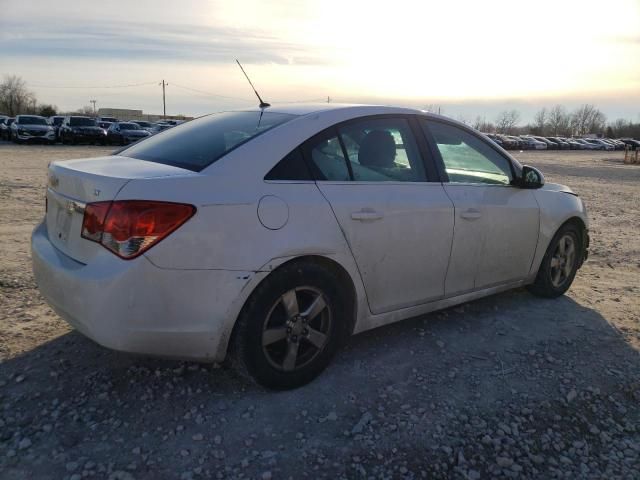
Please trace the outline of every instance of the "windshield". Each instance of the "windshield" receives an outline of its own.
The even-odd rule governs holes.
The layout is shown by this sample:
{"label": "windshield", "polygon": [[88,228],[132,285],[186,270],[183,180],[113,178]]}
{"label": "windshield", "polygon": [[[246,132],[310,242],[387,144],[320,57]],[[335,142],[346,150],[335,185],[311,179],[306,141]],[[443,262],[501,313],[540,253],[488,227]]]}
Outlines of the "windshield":
{"label": "windshield", "polygon": [[57,117],[53,118],[53,125],[61,125],[64,119],[64,117]]}
{"label": "windshield", "polygon": [[47,125],[47,123],[46,119],[42,117],[32,116],[21,116],[19,119],[18,123],[20,124],[37,125]]}
{"label": "windshield", "polygon": [[135,123],[140,126],[143,127],[151,127],[152,125],[151,123],[143,121],[136,121]]}
{"label": "windshield", "polygon": [[295,115],[267,112],[253,111],[251,112],[227,112],[214,114],[176,126],[122,151],[119,155],[176,166],[199,172],[238,146],[274,127],[295,118]]}
{"label": "windshield", "polygon": [[120,129],[125,130],[139,130],[140,128],[137,124],[129,123],[120,123],[119,125]]}
{"label": "windshield", "polygon": [[96,123],[94,119],[86,117],[71,117],[70,119],[70,123],[68,123],[72,126],[96,126]]}

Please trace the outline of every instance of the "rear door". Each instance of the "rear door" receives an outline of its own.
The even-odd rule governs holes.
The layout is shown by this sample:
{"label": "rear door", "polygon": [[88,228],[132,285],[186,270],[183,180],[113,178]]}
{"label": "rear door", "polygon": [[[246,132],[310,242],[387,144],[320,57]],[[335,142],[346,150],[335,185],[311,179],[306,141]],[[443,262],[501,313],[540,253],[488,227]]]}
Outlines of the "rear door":
{"label": "rear door", "polygon": [[441,185],[428,177],[419,144],[423,139],[416,136],[417,123],[409,117],[395,116],[384,116],[360,119],[342,124],[313,138],[303,146],[304,155],[317,181],[318,187],[330,204],[341,227],[359,268],[372,312],[377,314],[415,305],[444,296],[444,283],[453,234],[453,205]]}
{"label": "rear door", "polygon": [[420,120],[428,138],[437,147],[444,189],[455,205],[455,221],[453,245],[445,286],[445,294],[449,296],[525,278],[529,272],[537,244],[539,229],[539,208],[532,191],[511,186],[515,173],[511,160],[473,132],[446,122],[431,120]]}

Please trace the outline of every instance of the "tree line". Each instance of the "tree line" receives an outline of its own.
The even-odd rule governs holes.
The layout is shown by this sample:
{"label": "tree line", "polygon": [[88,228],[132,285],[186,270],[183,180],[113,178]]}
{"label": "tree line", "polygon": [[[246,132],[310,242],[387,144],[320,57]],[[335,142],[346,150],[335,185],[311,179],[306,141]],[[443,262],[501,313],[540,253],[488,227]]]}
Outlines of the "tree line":
{"label": "tree line", "polygon": [[[550,108],[544,107],[535,114],[533,122],[520,126],[521,116],[519,110],[506,110],[498,114],[494,122],[489,121],[483,116],[478,116],[471,122],[464,118],[458,118],[481,132],[507,134],[529,134],[545,136],[557,136],[568,137],[589,134],[601,134],[611,138],[631,137],[640,139],[640,124],[624,119],[618,119],[607,124],[605,115],[595,105],[585,104],[570,112],[563,106],[559,104]],[[5,76],[0,85],[0,113],[12,116],[20,114],[33,114],[48,117],[58,114],[58,109],[55,105],[38,103],[35,93],[29,90],[25,81],[18,75]],[[71,113],[86,115],[93,115],[93,109],[87,105]],[[441,108],[430,104],[426,110],[440,112]]]}
{"label": "tree line", "polygon": [[528,134],[543,136],[559,136],[563,137],[582,136],[588,134],[599,134],[611,138],[618,138],[627,137],[640,138],[640,124],[627,119],[618,119],[613,122],[607,123],[605,114],[592,104],[584,104],[572,111],[562,105],[558,104],[552,107],[542,107],[534,116],[533,121],[524,125],[520,125],[521,114],[516,110],[507,110],[499,113],[494,122],[488,121],[484,116],[478,116],[473,122],[469,122],[462,118],[464,122],[483,132],[513,135]]}

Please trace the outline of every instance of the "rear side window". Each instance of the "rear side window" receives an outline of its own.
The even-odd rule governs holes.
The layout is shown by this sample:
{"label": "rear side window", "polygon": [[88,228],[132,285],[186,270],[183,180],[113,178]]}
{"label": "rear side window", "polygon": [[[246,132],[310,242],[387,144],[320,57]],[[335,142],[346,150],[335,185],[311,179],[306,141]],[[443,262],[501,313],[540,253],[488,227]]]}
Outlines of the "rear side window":
{"label": "rear side window", "polygon": [[328,134],[315,137],[308,142],[305,150],[305,154],[309,160],[314,178],[318,180],[335,181],[350,181],[351,177],[348,169],[346,160],[338,136],[329,132]]}
{"label": "rear side window", "polygon": [[422,160],[417,144],[407,120],[403,118],[382,118],[380,119],[366,119],[361,121],[349,123],[339,127],[339,132],[347,154],[354,181],[379,182],[418,182],[427,181]]}
{"label": "rear side window", "polygon": [[199,171],[210,165],[233,149],[272,128],[293,119],[296,115],[255,111],[249,112],[227,112],[209,115],[180,125],[162,132],[128,148],[118,154],[123,156],[176,166],[195,171]]}
{"label": "rear side window", "polygon": [[289,154],[283,159],[265,176],[265,180],[271,180],[308,181],[313,180],[308,168],[305,163],[301,152],[299,148],[297,148]]}

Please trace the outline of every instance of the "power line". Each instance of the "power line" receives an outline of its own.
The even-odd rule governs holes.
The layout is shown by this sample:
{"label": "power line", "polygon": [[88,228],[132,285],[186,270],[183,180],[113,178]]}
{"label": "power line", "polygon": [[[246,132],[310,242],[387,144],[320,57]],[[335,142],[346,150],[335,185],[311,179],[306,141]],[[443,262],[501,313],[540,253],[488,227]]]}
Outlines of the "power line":
{"label": "power line", "polygon": [[133,84],[118,85],[102,86],[71,86],[49,85],[35,84],[27,82],[29,86],[33,87],[42,88],[67,89],[99,89],[122,88],[135,87],[156,84],[155,80],[154,82],[148,82]]}
{"label": "power line", "polygon": [[233,100],[237,100],[249,102],[253,102],[254,101],[247,98],[234,97],[216,94],[196,89],[182,85],[177,84],[173,83],[173,86],[186,90],[194,92],[203,95],[221,98]]}

